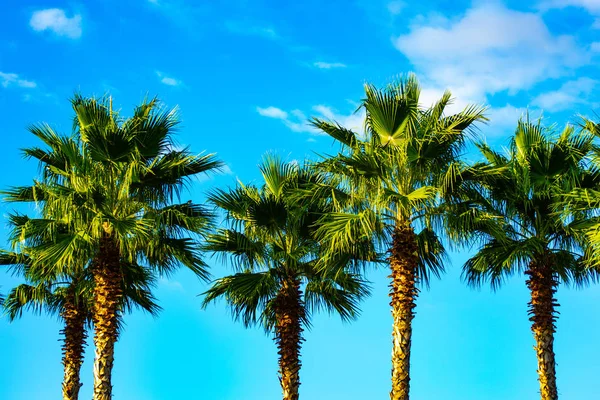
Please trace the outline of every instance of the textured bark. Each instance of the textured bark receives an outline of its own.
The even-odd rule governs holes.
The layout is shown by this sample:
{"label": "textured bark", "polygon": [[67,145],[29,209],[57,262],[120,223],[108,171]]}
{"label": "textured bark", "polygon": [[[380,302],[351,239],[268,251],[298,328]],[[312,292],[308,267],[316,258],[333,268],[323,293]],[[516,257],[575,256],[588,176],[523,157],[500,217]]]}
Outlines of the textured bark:
{"label": "textured bark", "polygon": [[76,299],[74,283],[68,289],[62,313],[61,314],[65,324],[64,329],[60,332],[64,335],[63,354],[64,377],[62,386],[63,400],[77,400],[81,386],[80,379],[80,371],[84,356],[85,343],[87,336],[85,329],[86,313],[86,309],[81,301]]}
{"label": "textured bark", "polygon": [[114,356],[114,345],[118,337],[118,314],[122,296],[122,276],[120,266],[120,257],[119,250],[114,240],[107,236],[101,240],[99,252],[94,262],[93,269],[95,286],[94,291],[94,308],[93,319],[95,331],[94,340],[95,347],[94,374],[94,383],[93,400],[110,400],[112,396],[112,387],[111,378]]}
{"label": "textured bark", "polygon": [[393,332],[392,337],[393,341],[392,356],[392,389],[390,393],[390,400],[408,400],[410,384],[410,360],[412,329],[412,321],[414,314],[415,303],[418,293],[416,286],[418,260],[416,236],[411,226],[407,224],[397,224],[393,236],[393,240],[389,258],[391,273],[390,295],[393,320]]}
{"label": "textured bark", "polygon": [[540,385],[541,400],[558,400],[558,394],[556,381],[554,345],[555,319],[555,309],[558,305],[554,297],[558,283],[552,271],[551,257],[546,257],[531,263],[526,273],[529,277],[527,284],[531,294],[531,300],[529,304],[530,321],[532,321],[532,329],[536,343],[535,347],[538,363],[538,377]]}
{"label": "textured bark", "polygon": [[276,335],[275,340],[278,346],[279,362],[279,378],[283,394],[283,400],[299,400],[299,388],[300,384],[299,373],[301,367],[300,354],[301,344],[303,340],[302,333],[301,321],[304,315],[304,309],[301,300],[300,281],[296,279],[292,279],[283,282],[275,304],[276,310]]}

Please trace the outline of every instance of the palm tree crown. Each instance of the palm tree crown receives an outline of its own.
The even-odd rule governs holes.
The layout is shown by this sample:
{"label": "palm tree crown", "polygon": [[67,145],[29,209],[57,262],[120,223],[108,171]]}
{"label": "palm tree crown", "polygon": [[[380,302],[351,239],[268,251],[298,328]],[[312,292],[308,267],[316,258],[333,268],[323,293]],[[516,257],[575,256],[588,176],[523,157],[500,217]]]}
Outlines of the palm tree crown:
{"label": "palm tree crown", "polygon": [[331,207],[322,202],[298,201],[292,193],[312,183],[318,183],[321,177],[293,163],[284,163],[274,158],[267,158],[261,168],[264,185],[258,187],[242,184],[230,191],[216,190],[209,197],[212,202],[226,212],[229,227],[220,229],[208,238],[206,249],[217,254],[229,256],[237,273],[217,280],[206,294],[205,304],[223,296],[232,308],[234,316],[246,325],[260,324],[266,331],[274,333],[279,347],[281,383],[285,399],[298,399],[300,361],[299,356],[303,328],[309,326],[311,313],[321,308],[337,313],[346,320],[357,316],[359,300],[367,294],[367,288],[358,276],[348,271],[349,267],[361,263],[349,254],[339,256],[324,263],[324,250],[315,235],[315,224],[319,217]]}
{"label": "palm tree crown", "polygon": [[531,293],[530,312],[536,346],[541,394],[543,400],[554,400],[558,398],[553,347],[557,304],[554,295],[559,284],[584,284],[596,278],[597,271],[586,268],[585,263],[587,243],[574,227],[572,222],[581,219],[582,212],[575,212],[568,216],[558,210],[566,195],[577,189],[593,184],[594,180],[587,169],[587,159],[592,146],[592,136],[577,132],[569,125],[559,135],[543,127],[540,120],[536,124],[526,119],[519,122],[506,156],[496,152],[483,143],[478,146],[485,160],[469,168],[463,176],[467,188],[464,194],[467,200],[447,215],[450,229],[459,237],[481,244],[476,253],[464,266],[465,277],[470,284],[477,285],[489,280],[494,288],[498,287],[507,276],[521,272],[528,276],[527,285]]}
{"label": "palm tree crown", "polygon": [[[212,215],[202,206],[190,202],[178,203],[180,194],[191,177],[201,173],[209,173],[223,165],[212,155],[193,155],[186,149],[175,149],[173,133],[178,121],[176,110],[161,109],[156,99],[145,101],[135,109],[132,118],[123,118],[112,110],[112,100],[108,98],[98,99],[76,96],[72,102],[75,113],[74,134],[62,137],[47,125],[33,126],[31,131],[47,148],[27,148],[24,154],[40,161],[43,177],[32,186],[12,188],[7,194],[8,201],[44,201],[44,219],[27,229],[43,229],[54,234],[47,246],[35,248],[34,263],[64,268],[60,273],[89,267],[94,278],[94,319],[96,352],[94,400],[107,400],[111,398],[111,376],[114,346],[118,333],[119,307],[123,294],[121,283],[129,268],[144,268],[151,274],[166,274],[183,265],[205,280],[208,274],[198,248],[198,238],[207,232]],[[70,229],[57,235],[57,226],[66,225]],[[82,265],[82,259],[90,261]]]}
{"label": "palm tree crown", "polygon": [[409,372],[412,317],[418,291],[416,283],[427,284],[431,275],[438,276],[443,270],[444,249],[431,225],[432,211],[440,206],[440,200],[450,192],[460,168],[457,158],[464,147],[465,135],[478,121],[485,121],[482,107],[470,106],[457,114],[447,115],[446,110],[451,101],[451,95],[448,91],[432,107],[424,109],[420,105],[420,87],[416,78],[411,75],[398,83],[379,90],[370,84],[365,86],[366,96],[361,105],[366,114],[364,134],[353,132],[334,122],[315,119],[312,124],[341,143],[341,152],[320,162],[317,167],[328,174],[337,185],[336,190],[331,192],[341,211],[327,215],[322,219],[321,236],[334,254],[342,249],[348,250],[358,240],[371,240],[376,248],[388,250],[392,282],[390,295],[394,321],[392,383],[391,399],[407,400],[409,395]]}

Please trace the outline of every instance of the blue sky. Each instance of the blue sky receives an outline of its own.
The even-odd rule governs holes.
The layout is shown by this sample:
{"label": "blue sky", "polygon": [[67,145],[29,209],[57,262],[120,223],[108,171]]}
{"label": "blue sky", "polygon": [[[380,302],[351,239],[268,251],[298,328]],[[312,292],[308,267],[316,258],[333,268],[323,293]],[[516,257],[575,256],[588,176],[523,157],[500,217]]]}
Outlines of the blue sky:
{"label": "blue sky", "polygon": [[[125,114],[146,95],[157,95],[169,106],[179,105],[183,122],[178,135],[179,142],[198,152],[215,152],[229,167],[220,177],[199,180],[188,197],[201,202],[206,189],[258,179],[257,164],[266,151],[276,152],[291,160],[334,151],[331,140],[312,131],[305,122],[310,115],[332,118],[349,127],[360,127],[363,116],[354,114],[365,81],[380,85],[411,70],[417,73],[423,86],[423,104],[429,104],[448,87],[456,97],[455,110],[471,102],[489,104],[490,125],[480,127],[483,138],[500,147],[524,110],[560,126],[578,114],[593,115],[598,109],[600,38],[600,0],[513,1],[509,2],[340,0],[291,2],[242,0],[222,2],[182,0],[27,1],[3,0],[0,13],[0,107],[3,111],[0,187],[27,184],[37,173],[37,165],[22,159],[18,149],[35,144],[25,127],[42,120],[67,133],[72,123],[68,99],[76,90],[86,95],[111,93]],[[160,282],[156,291],[164,310],[158,319],[137,312],[130,316],[116,349],[114,398],[127,400],[212,399],[270,400],[280,398],[274,342],[259,329],[245,329],[232,321],[223,303],[201,311],[199,294],[207,287],[185,271]],[[522,276],[512,279],[498,292],[468,289],[460,280],[460,267],[469,252],[455,252],[448,273],[420,295],[414,327],[412,363],[412,399],[479,400],[533,399],[538,393],[535,358],[526,307],[528,296]],[[372,297],[364,302],[362,318],[351,324],[343,324],[335,317],[318,315],[303,347],[302,399],[386,399],[390,383],[391,322],[385,269],[368,273],[374,288]],[[27,315],[12,324],[0,319],[0,399],[41,400],[59,397],[61,377],[59,323],[53,318]],[[559,289],[560,316],[556,338],[559,391],[563,400],[593,399],[600,391],[600,350],[595,339],[600,329],[600,287],[581,290]],[[84,364],[81,398],[91,398],[91,343]],[[6,292],[19,280],[0,272],[0,290]],[[214,263],[214,277],[225,275],[228,267]],[[6,224],[0,224],[0,240],[5,244]],[[0,210],[4,216],[11,208],[3,204]]]}

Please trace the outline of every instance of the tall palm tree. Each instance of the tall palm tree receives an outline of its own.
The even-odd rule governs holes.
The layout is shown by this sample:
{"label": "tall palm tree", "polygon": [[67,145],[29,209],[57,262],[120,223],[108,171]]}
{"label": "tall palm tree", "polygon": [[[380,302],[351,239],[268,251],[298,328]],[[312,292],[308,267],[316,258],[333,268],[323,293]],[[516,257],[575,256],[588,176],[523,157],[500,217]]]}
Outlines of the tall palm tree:
{"label": "tall palm tree", "polygon": [[260,187],[241,185],[229,191],[217,190],[208,196],[210,200],[226,213],[230,228],[220,229],[207,238],[206,249],[220,255],[229,256],[237,273],[217,280],[205,294],[205,305],[223,296],[231,307],[235,318],[241,320],[246,326],[260,324],[268,333],[274,333],[279,355],[279,374],[284,400],[295,400],[299,398],[302,332],[310,323],[310,313],[323,307],[330,312],[336,312],[345,320],[353,318],[357,315],[359,300],[369,292],[360,277],[347,269],[358,265],[362,262],[349,254],[340,254],[334,259],[330,258],[326,266],[323,262],[323,248],[315,236],[315,223],[322,213],[327,212],[331,207],[324,202],[299,201],[292,195],[295,190],[305,188],[308,183],[318,183],[322,178],[293,163],[283,163],[275,158],[266,158],[260,169],[265,183]]}
{"label": "tall palm tree", "polygon": [[[39,222],[22,215],[13,214],[8,217],[11,224],[13,241],[26,244],[18,247],[18,252],[0,252],[0,265],[8,266],[16,273],[26,279],[28,283],[18,285],[9,294],[3,304],[5,312],[11,321],[21,316],[24,310],[29,310],[39,314],[43,311],[51,315],[58,315],[64,325],[61,331],[63,338],[63,360],[64,374],[62,386],[63,400],[77,400],[81,386],[80,379],[80,369],[83,361],[87,335],[86,329],[91,325],[93,302],[93,280],[89,271],[83,268],[75,269],[70,274],[54,275],[52,266],[35,265],[29,257],[29,253],[36,253],[27,246],[47,246],[44,232],[38,231],[34,233],[28,230],[29,236],[25,238],[21,235],[26,233],[25,226]],[[142,268],[135,266],[127,269],[127,274],[123,278],[122,287],[124,295],[119,308],[126,313],[136,306],[154,315],[160,310],[152,294],[153,278]]]}
{"label": "tall palm tree", "polygon": [[313,120],[313,125],[333,138],[341,144],[341,152],[320,162],[318,167],[339,182],[335,203],[340,205],[340,212],[330,214],[322,219],[321,234],[332,250],[347,249],[358,239],[367,239],[388,251],[391,283],[390,294],[393,320],[392,383],[390,398],[394,400],[409,399],[410,361],[412,326],[419,284],[428,284],[431,275],[439,276],[443,269],[444,248],[430,224],[430,211],[439,205],[442,194],[451,189],[458,167],[456,160],[463,148],[466,133],[479,121],[485,121],[482,107],[470,106],[457,114],[446,115],[446,108],[451,102],[451,95],[448,91],[431,108],[423,109],[420,105],[420,87],[415,75],[410,76],[381,90],[369,84],[365,86],[366,97],[361,105],[366,114],[365,134],[350,131],[334,121]]}
{"label": "tall palm tree", "polygon": [[109,400],[112,395],[111,375],[114,357],[114,345],[118,336],[119,305],[123,296],[121,281],[130,265],[141,265],[152,274],[169,273],[182,264],[204,280],[209,276],[199,253],[197,239],[206,232],[212,216],[202,206],[189,202],[177,203],[184,188],[193,176],[219,169],[222,164],[212,155],[193,155],[187,148],[178,150],[173,141],[173,135],[178,122],[176,109],[162,109],[156,99],[145,101],[135,109],[132,117],[124,118],[112,110],[112,98],[97,99],[75,96],[72,103],[75,114],[73,135],[61,136],[47,125],[37,125],[30,129],[47,147],[26,149],[24,154],[40,161],[42,168],[42,179],[30,187],[17,187],[8,192],[8,201],[44,201],[44,217],[48,224],[68,223],[70,235],[64,235],[51,246],[38,249],[34,258],[36,263],[70,267],[77,259],[89,259],[94,282],[93,320],[95,333],[94,400]]}
{"label": "tall palm tree", "polygon": [[[600,267],[600,219],[597,214],[600,209],[600,148],[596,145],[592,147],[589,156],[589,179],[591,182],[576,188],[570,193],[566,194],[563,201],[559,203],[559,207],[568,213],[573,212],[580,214],[572,224],[577,231],[586,236],[586,241],[589,245],[588,249],[589,253],[586,260],[589,268],[596,269]],[[593,136],[597,140],[600,136],[600,124],[585,118],[581,122],[581,126],[586,133]]]}
{"label": "tall palm tree", "polygon": [[468,187],[464,194],[467,200],[448,215],[449,228],[460,238],[480,244],[476,254],[467,261],[463,273],[470,284],[479,285],[488,280],[496,289],[508,275],[524,273],[527,277],[526,283],[530,293],[529,311],[538,363],[541,400],[558,400],[555,366],[554,339],[557,303],[554,295],[559,284],[584,284],[595,278],[598,270],[585,268],[586,243],[572,226],[571,221],[580,219],[576,212],[567,218],[557,210],[557,204],[563,200],[565,195],[577,188],[589,185],[594,180],[586,169],[587,159],[592,146],[592,139],[590,135],[576,133],[572,126],[568,126],[559,134],[537,122],[532,122],[527,118],[519,122],[506,155],[500,154],[484,144],[478,145],[484,160],[468,169],[463,177]]}

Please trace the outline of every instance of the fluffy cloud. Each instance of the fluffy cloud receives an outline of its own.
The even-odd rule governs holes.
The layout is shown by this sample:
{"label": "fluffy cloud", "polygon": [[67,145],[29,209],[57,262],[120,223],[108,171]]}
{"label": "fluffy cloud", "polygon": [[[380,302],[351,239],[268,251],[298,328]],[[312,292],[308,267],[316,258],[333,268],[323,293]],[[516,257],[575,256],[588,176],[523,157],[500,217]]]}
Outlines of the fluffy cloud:
{"label": "fluffy cloud", "polygon": [[566,82],[557,90],[543,93],[536,97],[532,103],[548,111],[559,111],[571,109],[576,105],[589,105],[592,100],[591,95],[595,92],[599,82],[589,78],[583,77],[575,80]]}
{"label": "fluffy cloud", "polygon": [[35,82],[23,79],[20,78],[18,74],[12,73],[8,73],[0,72],[0,84],[5,88],[12,86],[17,86],[23,88],[34,88],[38,85]]}
{"label": "fluffy cloud", "polygon": [[49,30],[60,36],[64,36],[73,39],[81,38],[82,31],[81,22],[82,18],[81,15],[77,14],[70,18],[66,16],[65,10],[54,8],[35,11],[30,20],[30,26],[36,31],[42,31]]}
{"label": "fluffy cloud", "polygon": [[346,66],[345,64],[341,63],[334,63],[322,62],[318,61],[320,62],[315,62],[313,65],[318,68],[321,69],[326,69],[341,68],[345,68]]}
{"label": "fluffy cloud", "polygon": [[529,88],[545,79],[563,76],[588,61],[587,53],[577,46],[573,37],[565,35],[552,35],[539,14],[511,10],[499,4],[485,3],[467,10],[463,16],[456,20],[450,20],[437,16],[421,20],[410,28],[409,33],[394,38],[394,44],[417,68],[427,86],[442,88],[450,88],[457,97],[480,102],[486,100],[486,95],[506,91],[510,94]]}
{"label": "fluffy cloud", "polygon": [[160,78],[160,82],[166,85],[171,86],[179,86],[183,83],[179,80],[169,76],[167,76],[161,72],[160,71],[156,71],[157,76]]}

